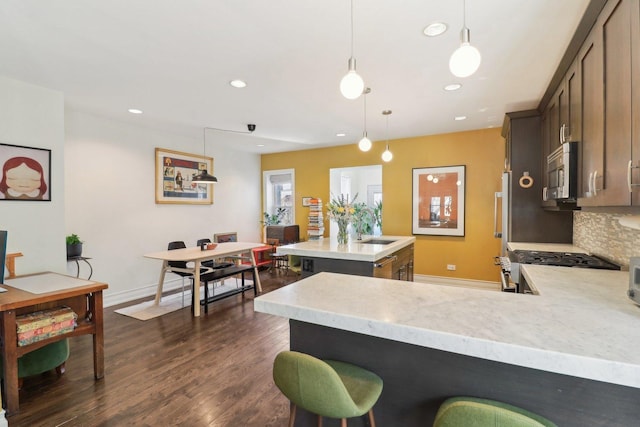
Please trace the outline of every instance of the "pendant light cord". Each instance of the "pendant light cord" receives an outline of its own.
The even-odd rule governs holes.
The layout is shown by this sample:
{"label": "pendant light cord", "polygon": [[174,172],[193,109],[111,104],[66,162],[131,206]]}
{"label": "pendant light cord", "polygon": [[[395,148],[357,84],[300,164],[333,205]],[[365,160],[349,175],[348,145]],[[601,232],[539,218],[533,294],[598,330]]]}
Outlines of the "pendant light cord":
{"label": "pendant light cord", "polygon": [[350,4],[351,14],[351,58],[355,57],[354,56],[354,20],[353,15],[354,17],[353,10],[353,0],[351,0]]}
{"label": "pendant light cord", "polygon": [[207,130],[206,126],[203,130],[203,160],[206,164],[206,128]]}
{"label": "pendant light cord", "polygon": [[367,131],[366,117],[367,109],[366,110],[367,101],[366,103],[367,93],[365,89],[364,96],[364,132],[366,137]]}
{"label": "pendant light cord", "polygon": [[466,26],[466,0],[463,0],[463,28],[467,27]]}

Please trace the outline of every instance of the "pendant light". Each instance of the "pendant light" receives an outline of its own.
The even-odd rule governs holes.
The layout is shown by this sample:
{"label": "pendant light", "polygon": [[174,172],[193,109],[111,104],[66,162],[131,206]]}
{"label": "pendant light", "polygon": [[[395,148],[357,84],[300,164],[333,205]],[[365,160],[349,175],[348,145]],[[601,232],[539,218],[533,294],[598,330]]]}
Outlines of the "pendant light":
{"label": "pendant light", "polygon": [[205,164],[205,169],[198,171],[200,172],[192,177],[192,182],[198,184],[210,184],[217,183],[217,179],[215,176],[208,174],[206,167],[206,159],[205,155],[206,151],[206,127],[203,131],[203,160]]}
{"label": "pendant light", "polygon": [[372,141],[367,137],[366,114],[366,95],[372,90],[369,88],[365,88],[363,92],[364,106],[364,119],[363,136],[361,140],[359,141],[358,146],[361,151],[366,152],[370,150],[372,146]]}
{"label": "pendant light", "polygon": [[386,149],[381,156],[383,161],[388,162],[392,160],[393,156],[393,155],[389,149],[389,138],[388,125],[389,115],[393,113],[392,112],[391,110],[385,110],[381,113],[386,116],[386,126],[387,140]]}
{"label": "pendant light", "polygon": [[461,31],[461,44],[459,48],[454,51],[450,58],[449,65],[450,70],[455,76],[463,78],[470,76],[478,70],[481,62],[481,55],[477,48],[476,48],[470,44],[470,32],[466,25],[466,10],[465,0],[463,0],[463,27]]}
{"label": "pendant light", "polygon": [[364,82],[361,76],[358,75],[356,71],[356,61],[353,54],[354,49],[353,13],[353,0],[351,0],[351,55],[348,61],[348,72],[342,79],[340,83],[340,91],[345,98],[353,100],[358,98],[363,93],[364,87]]}

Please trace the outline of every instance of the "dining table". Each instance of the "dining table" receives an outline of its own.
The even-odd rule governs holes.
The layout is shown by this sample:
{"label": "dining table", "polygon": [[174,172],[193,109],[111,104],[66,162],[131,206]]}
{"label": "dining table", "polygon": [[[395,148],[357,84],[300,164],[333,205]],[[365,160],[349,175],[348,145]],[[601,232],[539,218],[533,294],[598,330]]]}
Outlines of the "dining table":
{"label": "dining table", "polygon": [[[264,243],[238,242],[226,242],[219,243],[212,249],[204,249],[200,246],[149,253],[144,255],[145,258],[162,260],[162,265],[154,302],[155,305],[159,305],[162,298],[165,276],[167,272],[178,271],[183,272],[192,273],[194,282],[193,291],[193,317],[200,317],[200,275],[195,272],[201,272],[202,262],[212,260],[240,256],[240,258],[250,262],[250,265],[254,272],[255,281],[254,285],[258,293],[262,292],[258,269],[253,249],[263,247]],[[187,262],[187,267],[183,269],[170,266],[169,262]]]}

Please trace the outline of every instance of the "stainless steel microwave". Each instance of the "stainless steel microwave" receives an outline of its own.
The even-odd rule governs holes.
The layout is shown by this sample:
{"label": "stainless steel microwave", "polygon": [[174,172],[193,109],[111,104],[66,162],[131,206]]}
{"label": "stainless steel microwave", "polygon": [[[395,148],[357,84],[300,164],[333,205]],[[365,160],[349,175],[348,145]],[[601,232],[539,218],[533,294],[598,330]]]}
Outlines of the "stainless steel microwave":
{"label": "stainless steel microwave", "polygon": [[578,171],[578,157],[577,152],[578,146],[578,142],[566,142],[561,145],[547,157],[547,168],[548,186],[543,189],[543,200],[552,200],[575,201],[577,197]]}

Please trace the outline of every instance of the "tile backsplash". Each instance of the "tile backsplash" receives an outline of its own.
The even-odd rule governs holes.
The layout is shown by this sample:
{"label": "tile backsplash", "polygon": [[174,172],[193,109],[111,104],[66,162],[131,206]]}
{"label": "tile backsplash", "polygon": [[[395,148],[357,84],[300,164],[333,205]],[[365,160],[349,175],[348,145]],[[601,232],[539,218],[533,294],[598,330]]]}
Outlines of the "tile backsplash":
{"label": "tile backsplash", "polygon": [[596,255],[621,265],[624,270],[628,270],[630,257],[640,257],[640,231],[620,225],[618,218],[625,214],[616,214],[574,211],[573,238],[573,244]]}

